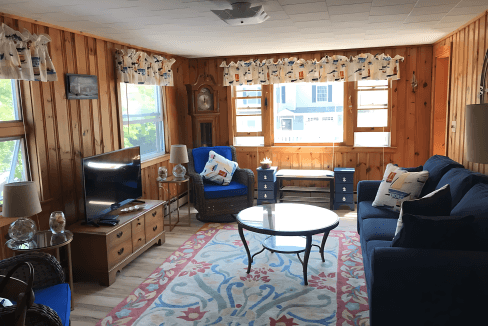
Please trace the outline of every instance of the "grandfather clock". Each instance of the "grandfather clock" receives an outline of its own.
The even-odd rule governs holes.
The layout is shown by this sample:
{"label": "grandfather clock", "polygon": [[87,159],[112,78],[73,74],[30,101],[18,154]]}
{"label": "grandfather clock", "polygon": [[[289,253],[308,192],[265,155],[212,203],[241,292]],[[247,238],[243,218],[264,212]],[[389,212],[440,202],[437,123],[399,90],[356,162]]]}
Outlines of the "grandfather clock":
{"label": "grandfather clock", "polygon": [[217,86],[213,77],[205,73],[205,74],[198,76],[197,81],[193,84],[187,84],[186,86],[188,97],[188,113],[192,118],[193,142],[193,148],[216,146],[216,141],[219,119],[219,100]]}

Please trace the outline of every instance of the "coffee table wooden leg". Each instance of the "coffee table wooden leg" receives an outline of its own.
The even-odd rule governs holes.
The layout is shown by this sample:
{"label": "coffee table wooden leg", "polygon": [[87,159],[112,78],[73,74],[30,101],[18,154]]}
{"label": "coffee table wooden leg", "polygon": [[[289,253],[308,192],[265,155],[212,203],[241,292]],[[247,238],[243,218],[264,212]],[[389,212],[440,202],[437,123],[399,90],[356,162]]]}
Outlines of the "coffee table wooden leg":
{"label": "coffee table wooden leg", "polygon": [[238,230],[241,240],[242,241],[246,251],[248,258],[248,265],[247,274],[251,273],[250,272],[251,267],[252,259],[249,248],[246,241],[244,236],[243,229],[240,224],[239,226],[238,224]]}
{"label": "coffee table wooden leg", "polygon": [[312,245],[312,237],[313,236],[310,235],[306,236],[306,246],[304,258],[303,263],[303,269],[304,281],[305,285],[308,285],[307,275],[307,271],[308,263],[309,258]]}
{"label": "coffee table wooden leg", "polygon": [[323,262],[325,262],[324,253],[325,244],[329,234],[329,231],[325,231],[327,232],[324,232],[323,238],[321,243],[320,250],[321,257]]}

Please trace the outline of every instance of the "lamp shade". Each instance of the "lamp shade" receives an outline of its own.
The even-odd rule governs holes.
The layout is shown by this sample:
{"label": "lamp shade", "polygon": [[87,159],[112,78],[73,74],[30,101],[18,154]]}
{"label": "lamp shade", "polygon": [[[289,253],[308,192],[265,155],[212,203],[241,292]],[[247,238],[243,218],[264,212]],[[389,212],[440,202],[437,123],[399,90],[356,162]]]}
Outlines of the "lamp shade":
{"label": "lamp shade", "polygon": [[465,140],[466,158],[469,162],[486,164],[488,161],[488,104],[472,104],[466,106],[465,117]]}
{"label": "lamp shade", "polygon": [[171,146],[170,155],[170,163],[177,163],[175,164],[187,163],[189,162],[188,157],[187,149],[186,145],[173,145]]}
{"label": "lamp shade", "polygon": [[17,182],[5,184],[3,187],[3,202],[2,215],[5,217],[29,217],[42,211],[37,190],[36,184],[30,180],[26,182]]}

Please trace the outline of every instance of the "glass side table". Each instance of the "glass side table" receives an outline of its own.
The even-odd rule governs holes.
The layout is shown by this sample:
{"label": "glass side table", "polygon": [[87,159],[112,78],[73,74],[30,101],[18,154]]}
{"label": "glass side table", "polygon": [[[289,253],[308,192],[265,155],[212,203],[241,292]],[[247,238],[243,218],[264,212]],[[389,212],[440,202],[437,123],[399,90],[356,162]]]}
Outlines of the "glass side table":
{"label": "glass side table", "polygon": [[168,194],[169,224],[165,224],[165,226],[169,226],[171,232],[175,226],[179,224],[180,220],[180,216],[179,199],[178,195],[176,193],[177,213],[177,219],[175,223],[171,222],[172,218],[171,205],[172,200],[171,193],[171,184],[177,184],[179,185],[183,183],[187,183],[188,189],[188,224],[182,225],[183,226],[191,226],[190,200],[190,177],[186,174],[184,178],[177,178],[173,175],[166,177],[166,179],[161,181],[157,181],[160,189],[161,187],[164,191],[164,184],[168,184]]}
{"label": "glass side table", "polygon": [[60,255],[59,248],[67,245],[68,261],[68,280],[71,291],[71,311],[74,307],[74,295],[72,268],[71,248],[70,244],[73,239],[73,233],[68,230],[60,234],[54,234],[49,230],[45,231],[39,231],[35,233],[34,237],[30,242],[18,243],[11,239],[6,242],[7,247],[14,251],[14,254],[21,253],[25,253],[34,251],[38,251],[46,249],[55,249],[56,254],[56,258],[60,263]]}

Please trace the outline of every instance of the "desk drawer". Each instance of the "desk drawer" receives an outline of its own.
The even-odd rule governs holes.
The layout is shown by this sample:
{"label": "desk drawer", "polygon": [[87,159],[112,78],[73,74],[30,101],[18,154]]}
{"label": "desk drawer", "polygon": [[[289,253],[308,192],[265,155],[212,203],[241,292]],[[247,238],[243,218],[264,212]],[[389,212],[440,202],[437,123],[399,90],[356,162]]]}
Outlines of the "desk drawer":
{"label": "desk drawer", "polygon": [[275,198],[275,192],[273,191],[258,191],[258,197],[256,198],[263,200],[274,200]]}
{"label": "desk drawer", "polygon": [[108,256],[108,263],[109,269],[111,268],[124,259],[129,256],[132,252],[132,240],[130,237],[127,239],[122,243],[109,249]]}
{"label": "desk drawer", "polygon": [[335,172],[335,180],[336,184],[341,184],[348,183],[353,184],[354,182],[354,174],[352,173],[345,173]]}
{"label": "desk drawer", "polygon": [[109,248],[113,248],[118,246],[122,243],[131,238],[131,224],[127,224],[122,227],[115,230],[108,235],[107,239],[107,243]]}
{"label": "desk drawer", "polygon": [[343,194],[352,194],[353,192],[353,184],[346,184],[342,183],[340,184],[336,184],[335,187],[335,192],[336,196],[339,196]]}
{"label": "desk drawer", "polygon": [[334,199],[335,203],[353,203],[353,194],[337,194],[337,192]]}
{"label": "desk drawer", "polygon": [[275,188],[275,182],[258,182],[258,190],[261,191],[273,191]]}

